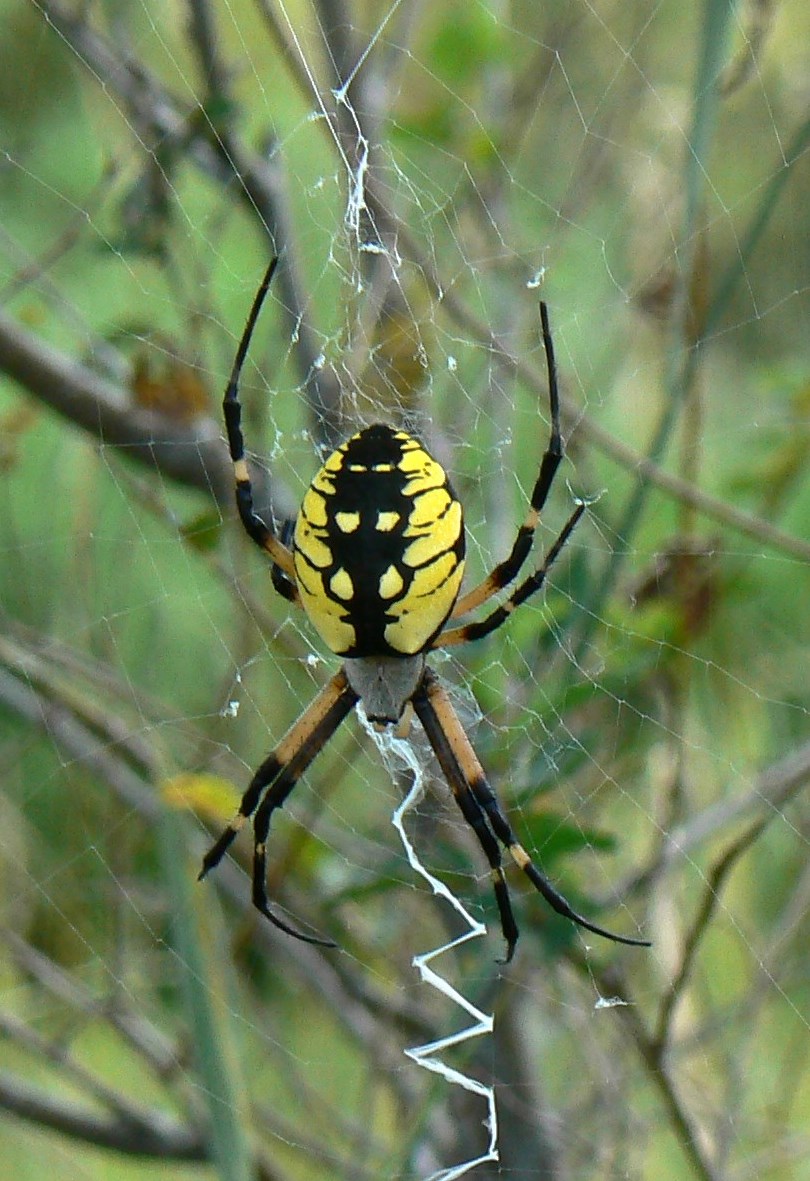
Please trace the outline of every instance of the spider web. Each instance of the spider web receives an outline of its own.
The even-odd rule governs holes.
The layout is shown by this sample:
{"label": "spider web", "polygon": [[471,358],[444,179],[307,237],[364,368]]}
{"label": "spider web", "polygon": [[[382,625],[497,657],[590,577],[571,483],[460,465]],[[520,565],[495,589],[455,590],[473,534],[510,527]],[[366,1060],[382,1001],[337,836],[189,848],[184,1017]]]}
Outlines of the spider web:
{"label": "spider web", "polygon": [[[248,0],[129,5],[1,0],[2,215],[0,637],[2,943],[0,1153],[11,1176],[200,1177],[338,1178],[808,1178],[808,1068],[808,447],[810,439],[807,52],[810,17],[800,1],[687,4]],[[471,581],[502,559],[523,516],[549,429],[538,299],[548,301],[560,375],[566,453],[529,562],[538,563],[579,496],[594,498],[545,588],[490,639],[433,659],[523,844],[579,910],[612,929],[653,939],[651,952],[585,939],[510,876],[522,939],[507,967],[484,860],[419,738],[381,751],[354,717],[335,736],[272,826],[269,895],[299,922],[337,939],[339,952],[299,945],[252,917],[248,834],[204,885],[194,883],[200,857],[258,765],[336,667],[299,614],[272,592],[264,562],[236,528],[218,404],[254,289],[275,249],[283,259],[244,374],[245,431],[262,509],[289,517],[326,448],[356,424],[380,418],[416,429],[449,471],[466,512]],[[482,1036],[460,1041],[468,1016]]]}

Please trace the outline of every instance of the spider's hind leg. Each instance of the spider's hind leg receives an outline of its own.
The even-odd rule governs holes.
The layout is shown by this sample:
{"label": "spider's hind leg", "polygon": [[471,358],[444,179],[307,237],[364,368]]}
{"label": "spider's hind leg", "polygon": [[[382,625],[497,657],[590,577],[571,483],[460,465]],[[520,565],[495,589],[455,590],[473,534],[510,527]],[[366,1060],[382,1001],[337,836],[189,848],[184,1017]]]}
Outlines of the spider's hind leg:
{"label": "spider's hind leg", "polygon": [[455,799],[465,819],[475,833],[484,851],[490,866],[492,883],[500,918],[502,932],[507,946],[506,954],[501,963],[509,963],[513,957],[519,934],[511,903],[508,887],[502,866],[500,847],[487,824],[487,819],[477,800],[463,782],[463,778],[455,758],[453,775],[438,749],[434,747],[445,774],[450,782]]}
{"label": "spider's hind leg", "polygon": [[[514,938],[511,944],[504,917],[505,913],[512,916],[499,856],[497,862],[493,858],[490,842],[494,842],[492,832],[508,851],[513,860],[555,911],[581,927],[612,941],[635,946],[649,946],[649,941],[617,935],[591,922],[576,912],[532,861],[518,840],[489,783],[472,746],[450,702],[435,673],[427,669],[418,693],[414,698],[414,705],[459,803],[466,797],[473,801],[462,806],[463,814],[473,826],[493,868],[493,877],[510,959],[518,929],[511,918]],[[479,814],[487,833],[487,843],[481,835],[481,827],[472,818]],[[499,894],[499,880],[504,884]]]}
{"label": "spider's hind leg", "polygon": [[503,963],[507,963],[512,959],[519,934],[502,865],[501,847],[489,826],[484,810],[470,789],[468,778],[451,736],[452,724],[448,725],[448,713],[460,728],[460,724],[433,671],[428,668],[413,699],[413,705],[464,818],[473,830],[489,862],[494,893],[499,912],[502,931],[507,947]]}
{"label": "spider's hind leg", "polygon": [[283,806],[301,776],[357,702],[358,696],[349,684],[344,671],[340,670],[320,692],[309,707],[288,731],[274,751],[266,758],[254,775],[242,798],[237,814],[204,857],[199,879],[203,878],[217,865],[248,818],[254,815],[254,848],[252,886],[252,900],[257,909],[278,928],[303,941],[326,946],[335,946],[333,941],[303,934],[270,911],[266,891],[266,844],[273,812]]}
{"label": "spider's hind leg", "polygon": [[558,914],[569,919],[580,927],[611,941],[633,946],[650,946],[650,941],[616,934],[590,921],[574,910],[564,897],[538,868],[518,840],[500,806],[491,787],[482,773],[471,780],[471,791],[485,812],[495,833],[507,848],[514,862],[526,875],[538,891]]}

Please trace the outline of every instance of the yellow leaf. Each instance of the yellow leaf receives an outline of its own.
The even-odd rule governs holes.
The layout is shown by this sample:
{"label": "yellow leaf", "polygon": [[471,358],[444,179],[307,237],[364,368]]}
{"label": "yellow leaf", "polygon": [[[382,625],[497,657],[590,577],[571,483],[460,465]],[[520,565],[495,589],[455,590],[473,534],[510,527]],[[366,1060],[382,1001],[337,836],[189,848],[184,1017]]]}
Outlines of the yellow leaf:
{"label": "yellow leaf", "polygon": [[228,820],[236,810],[241,796],[231,781],[215,775],[202,773],[182,773],[163,781],[159,788],[162,799],[171,807],[178,809],[190,809],[212,820]]}

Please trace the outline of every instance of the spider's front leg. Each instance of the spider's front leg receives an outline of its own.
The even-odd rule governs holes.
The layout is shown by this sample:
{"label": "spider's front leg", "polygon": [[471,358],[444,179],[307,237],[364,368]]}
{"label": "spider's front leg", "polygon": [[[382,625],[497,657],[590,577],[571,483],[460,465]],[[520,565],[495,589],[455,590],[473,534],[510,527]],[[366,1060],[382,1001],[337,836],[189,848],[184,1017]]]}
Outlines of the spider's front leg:
{"label": "spider's front leg", "polygon": [[[223,400],[223,412],[229,449],[234,471],[236,502],[241,522],[250,539],[267,553],[273,561],[295,585],[292,553],[255,511],[251,482],[244,452],[244,442],[241,427],[241,405],[239,399],[239,382],[257,320],[267,295],[279,258],[273,258],[270,263],[256,294],[239,344]],[[285,593],[285,597],[296,600],[297,592],[293,595]]]}
{"label": "spider's front leg", "polygon": [[[495,567],[483,581],[459,597],[452,612],[453,619],[464,616],[486,603],[499,591],[514,581],[529,555],[541,514],[547,500],[564,453],[560,426],[560,410],[557,371],[547,305],[542,301],[540,307],[542,332],[546,361],[550,416],[550,433],[546,449],[541,459],[540,468],[530,499],[527,514],[517,533],[509,555]],[[462,629],[457,629],[451,634],[458,635]],[[457,638],[451,642],[462,642]],[[479,637],[470,635],[470,639]]]}

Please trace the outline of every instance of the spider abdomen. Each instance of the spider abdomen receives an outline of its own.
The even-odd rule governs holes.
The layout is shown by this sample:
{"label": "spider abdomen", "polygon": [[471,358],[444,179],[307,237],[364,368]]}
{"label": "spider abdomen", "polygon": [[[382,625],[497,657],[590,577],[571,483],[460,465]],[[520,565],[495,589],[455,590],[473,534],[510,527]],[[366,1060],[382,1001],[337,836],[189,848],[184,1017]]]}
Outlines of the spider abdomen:
{"label": "spider abdomen", "polygon": [[328,457],[305,494],[295,525],[293,552],[296,579],[303,606],[325,643],[337,654],[348,657],[411,656],[425,650],[449,617],[459,592],[464,568],[465,539],[462,510],[443,468],[411,434],[378,423],[355,434]]}

